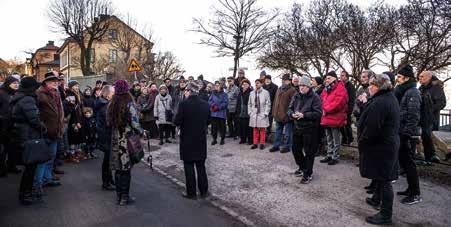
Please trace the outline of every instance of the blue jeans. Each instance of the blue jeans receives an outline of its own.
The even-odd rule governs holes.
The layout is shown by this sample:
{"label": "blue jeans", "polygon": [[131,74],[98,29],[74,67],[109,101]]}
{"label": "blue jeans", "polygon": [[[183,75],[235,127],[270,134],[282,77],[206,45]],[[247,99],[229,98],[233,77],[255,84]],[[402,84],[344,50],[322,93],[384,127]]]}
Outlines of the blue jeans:
{"label": "blue jeans", "polygon": [[[292,134],[292,129],[293,125],[292,122],[283,123],[281,122],[277,122],[276,120],[276,128],[275,141],[273,145],[273,147],[278,148],[281,146],[282,149],[284,149],[291,150],[292,146],[293,135]],[[281,145],[282,140],[282,136],[284,136],[284,144]],[[283,134],[283,132],[285,128],[285,132]]]}
{"label": "blue jeans", "polygon": [[57,151],[57,147],[58,141],[56,140],[49,140],[49,144],[51,151],[51,159],[45,163],[41,164],[37,166],[34,184],[35,187],[42,187],[43,183],[46,182],[53,181],[53,163],[55,159]]}

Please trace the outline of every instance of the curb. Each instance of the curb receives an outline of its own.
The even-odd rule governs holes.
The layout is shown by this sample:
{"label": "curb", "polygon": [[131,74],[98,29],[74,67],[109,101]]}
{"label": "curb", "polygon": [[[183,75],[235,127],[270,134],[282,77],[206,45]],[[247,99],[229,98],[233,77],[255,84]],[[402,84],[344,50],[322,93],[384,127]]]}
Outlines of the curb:
{"label": "curb", "polygon": [[[210,192],[210,196],[204,200],[208,201],[212,206],[213,206],[221,210],[232,217],[238,220],[246,226],[250,226],[253,227],[258,226],[253,222],[249,220],[249,219],[233,210],[233,209],[226,206],[222,204],[220,204],[219,199],[215,199],[217,200],[216,202],[214,198],[220,198],[218,196]],[[182,182],[173,177],[169,174],[157,167],[153,165],[153,169],[161,175],[177,185],[183,188],[186,188],[185,183]],[[142,160],[140,161],[149,167],[151,165],[144,160]]]}

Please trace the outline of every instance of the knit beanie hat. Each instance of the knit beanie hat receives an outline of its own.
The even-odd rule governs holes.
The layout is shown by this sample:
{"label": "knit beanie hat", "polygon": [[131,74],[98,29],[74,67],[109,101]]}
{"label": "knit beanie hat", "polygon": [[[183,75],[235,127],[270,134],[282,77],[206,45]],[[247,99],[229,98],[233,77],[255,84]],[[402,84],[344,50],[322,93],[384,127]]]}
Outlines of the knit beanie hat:
{"label": "knit beanie hat", "polygon": [[303,77],[300,77],[299,81],[299,85],[303,85],[308,87],[310,88],[312,86],[311,81],[311,79],[306,76],[301,76]]}
{"label": "knit beanie hat", "polygon": [[313,78],[316,82],[318,85],[322,85],[324,82],[322,78],[318,76]]}
{"label": "knit beanie hat", "polygon": [[120,80],[116,81],[114,86],[116,95],[120,95],[127,94],[129,91],[130,90],[128,82],[124,80]]}
{"label": "knit beanie hat", "polygon": [[415,78],[415,77],[412,66],[411,65],[407,65],[405,66],[398,71],[398,74],[400,74],[407,77],[411,78]]}
{"label": "knit beanie hat", "polygon": [[37,82],[35,78],[27,76],[28,77],[24,77],[20,82],[20,89],[25,90],[33,90],[37,89],[40,85],[41,84]]}
{"label": "knit beanie hat", "polygon": [[331,71],[327,73],[326,76],[331,76],[337,78],[338,78],[336,72],[335,71]]}
{"label": "knit beanie hat", "polygon": [[71,80],[70,82],[69,80],[68,87],[71,88],[76,85],[79,85],[79,82],[75,80]]}

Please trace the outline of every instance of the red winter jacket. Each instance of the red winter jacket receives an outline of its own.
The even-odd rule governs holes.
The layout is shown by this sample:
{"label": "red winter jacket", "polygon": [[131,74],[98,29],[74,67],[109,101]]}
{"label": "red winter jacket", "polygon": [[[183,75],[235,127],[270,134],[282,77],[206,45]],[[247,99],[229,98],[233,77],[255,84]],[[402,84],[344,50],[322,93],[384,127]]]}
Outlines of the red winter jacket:
{"label": "red winter jacket", "polygon": [[321,94],[321,98],[323,105],[323,114],[321,120],[321,125],[329,127],[342,127],[346,125],[347,121],[348,99],[348,95],[345,87],[343,82],[339,81],[339,82],[335,84],[330,93],[329,94],[325,88]]}

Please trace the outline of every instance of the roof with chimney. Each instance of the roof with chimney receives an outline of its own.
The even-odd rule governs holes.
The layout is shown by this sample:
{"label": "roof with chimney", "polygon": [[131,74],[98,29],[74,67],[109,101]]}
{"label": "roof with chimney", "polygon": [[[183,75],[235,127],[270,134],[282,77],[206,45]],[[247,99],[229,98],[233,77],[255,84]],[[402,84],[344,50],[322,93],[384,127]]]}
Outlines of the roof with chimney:
{"label": "roof with chimney", "polygon": [[54,45],[54,41],[48,41],[48,44],[47,42],[46,46],[39,48],[36,52],[40,50],[52,50],[56,51],[60,48],[59,47]]}

